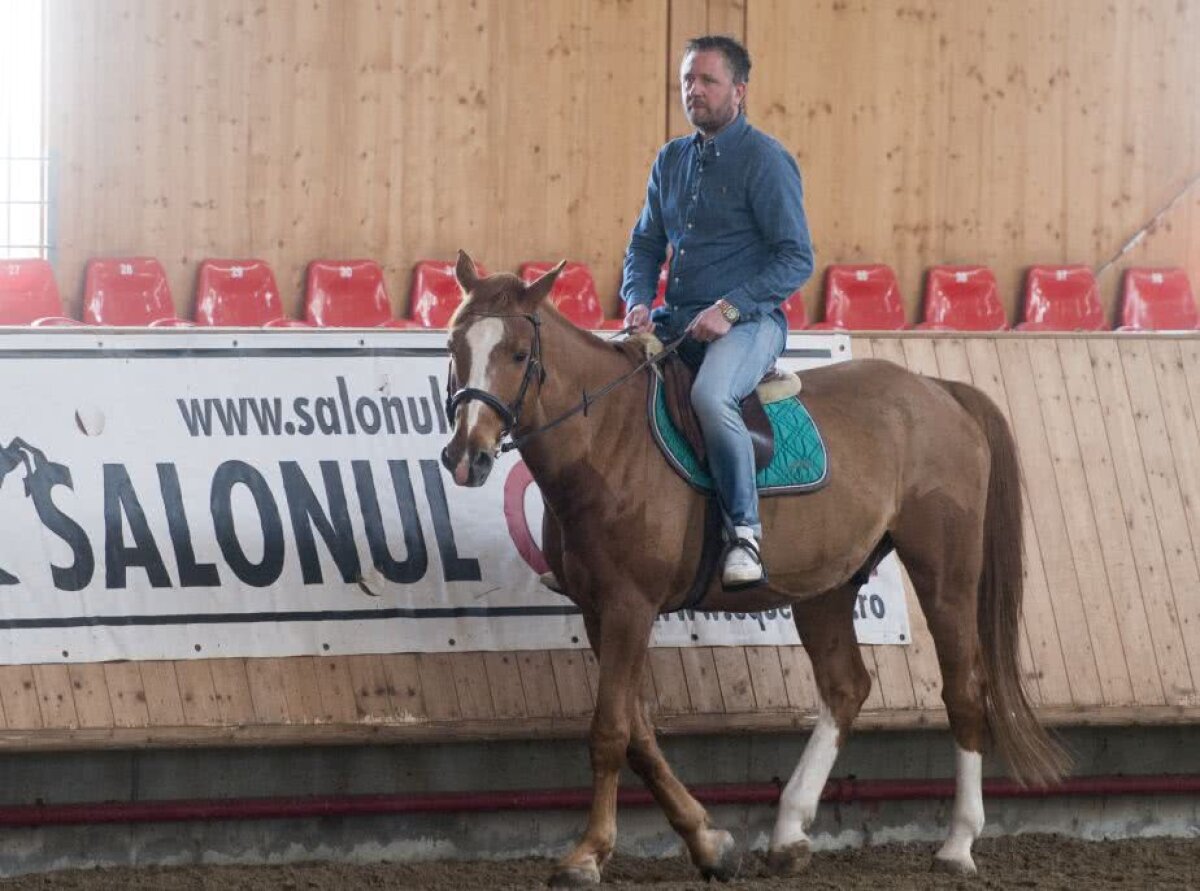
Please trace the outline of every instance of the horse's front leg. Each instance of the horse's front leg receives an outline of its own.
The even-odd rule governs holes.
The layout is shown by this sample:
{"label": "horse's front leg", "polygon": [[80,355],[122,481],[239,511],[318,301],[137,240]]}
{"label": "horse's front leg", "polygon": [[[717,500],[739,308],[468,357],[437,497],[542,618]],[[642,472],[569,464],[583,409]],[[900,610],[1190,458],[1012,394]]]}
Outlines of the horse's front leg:
{"label": "horse's front leg", "polygon": [[[733,836],[727,831],[714,828],[707,812],[674,774],[658,746],[646,703],[635,693],[631,706],[631,735],[628,757],[630,767],[643,781],[663,811],[669,822],[687,845],[691,858],[705,879],[729,880],[736,874],[740,865],[740,856]],[[640,681],[634,689],[640,690]]]}
{"label": "horse's front leg", "polygon": [[574,849],[560,861],[550,883],[556,887],[599,883],[601,870],[613,852],[616,835],[616,813],[619,773],[624,763],[631,736],[631,706],[638,698],[638,684],[644,664],[655,611],[644,599],[631,592],[628,596],[607,597],[601,609],[599,620],[599,688],[590,733],[590,752],[593,777],[593,798],[586,832]]}

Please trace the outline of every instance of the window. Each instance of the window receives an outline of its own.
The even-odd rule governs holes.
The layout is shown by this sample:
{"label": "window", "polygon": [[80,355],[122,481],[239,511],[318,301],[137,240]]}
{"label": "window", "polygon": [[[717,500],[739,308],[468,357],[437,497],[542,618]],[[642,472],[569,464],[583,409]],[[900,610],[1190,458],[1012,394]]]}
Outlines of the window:
{"label": "window", "polygon": [[47,257],[49,252],[48,187],[48,167],[43,128],[44,44],[44,12],[42,0],[0,0],[0,257]]}

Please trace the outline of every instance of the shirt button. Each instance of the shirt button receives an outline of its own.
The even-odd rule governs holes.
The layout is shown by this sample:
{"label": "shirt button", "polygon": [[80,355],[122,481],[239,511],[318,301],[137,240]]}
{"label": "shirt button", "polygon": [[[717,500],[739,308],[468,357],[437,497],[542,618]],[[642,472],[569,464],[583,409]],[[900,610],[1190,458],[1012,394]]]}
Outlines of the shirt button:
{"label": "shirt button", "polygon": [[674,278],[674,283],[677,284],[679,284],[680,280],[679,276]]}
{"label": "shirt button", "polygon": [[680,255],[682,256],[686,254],[686,249],[681,249],[680,251]]}
{"label": "shirt button", "polygon": [[687,225],[688,230],[689,229],[692,229],[694,225],[694,224],[689,222]]}

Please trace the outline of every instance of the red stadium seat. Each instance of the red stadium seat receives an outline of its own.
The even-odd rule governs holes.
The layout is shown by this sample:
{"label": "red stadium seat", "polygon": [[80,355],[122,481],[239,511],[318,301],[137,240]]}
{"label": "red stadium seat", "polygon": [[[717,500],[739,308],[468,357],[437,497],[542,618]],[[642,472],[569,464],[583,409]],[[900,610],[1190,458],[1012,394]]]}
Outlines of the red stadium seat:
{"label": "red stadium seat", "polygon": [[371,327],[402,328],[411,327],[409,321],[394,319],[381,267],[373,260],[314,260],[308,265],[307,276],[305,321],[317,327]]}
{"label": "red stadium seat", "polygon": [[[605,320],[594,280],[589,268],[584,264],[576,262],[568,262],[555,283],[550,298],[561,313],[579,327],[593,330],[601,328]],[[555,264],[538,262],[526,262],[519,268],[519,275],[524,282],[530,283],[549,271]]]}
{"label": "red stadium seat", "polygon": [[220,327],[309,327],[305,322],[284,317],[281,306],[279,292],[275,277],[269,265],[260,259],[237,260],[207,259],[200,264],[197,278],[194,320],[198,325]]}
{"label": "red stadium seat", "polygon": [[804,330],[807,326],[806,310],[801,291],[797,290],[786,299],[781,306],[788,324],[789,331],[795,331]]}
{"label": "red stadium seat", "polygon": [[1028,271],[1023,301],[1023,321],[1016,326],[1018,331],[1089,331],[1104,330],[1106,326],[1096,281],[1090,268],[1083,265],[1063,266],[1034,266]]}
{"label": "red stadium seat", "polygon": [[1186,272],[1179,268],[1129,268],[1124,275],[1120,331],[1169,331],[1200,330],[1200,313]]}
{"label": "red stadium seat", "polygon": [[161,264],[154,258],[133,257],[129,258],[94,258],[88,262],[85,277],[83,320],[90,324],[109,326],[190,327],[192,322],[180,319],[176,315],[167,278]]}
{"label": "red stadium seat", "polygon": [[[448,328],[450,319],[462,300],[462,294],[455,275],[455,261],[421,260],[414,267],[409,299],[409,321],[413,327],[436,329]],[[482,277],[488,274],[483,265],[476,262],[477,273]]]}
{"label": "red stadium seat", "polygon": [[896,277],[890,266],[882,264],[862,265],[832,265],[826,268],[824,295],[824,320],[808,327],[819,330],[841,329],[885,331],[890,330],[903,330],[909,327],[905,317],[905,310]]}
{"label": "red stadium seat", "polygon": [[78,321],[63,316],[60,296],[52,268],[45,259],[11,259],[0,261],[0,325],[26,325],[44,327],[63,325],[80,325]]}
{"label": "red stadium seat", "polygon": [[995,275],[989,268],[981,266],[936,266],[929,269],[926,286],[924,310],[924,321],[915,327],[924,330],[995,331],[1009,328],[999,297]]}

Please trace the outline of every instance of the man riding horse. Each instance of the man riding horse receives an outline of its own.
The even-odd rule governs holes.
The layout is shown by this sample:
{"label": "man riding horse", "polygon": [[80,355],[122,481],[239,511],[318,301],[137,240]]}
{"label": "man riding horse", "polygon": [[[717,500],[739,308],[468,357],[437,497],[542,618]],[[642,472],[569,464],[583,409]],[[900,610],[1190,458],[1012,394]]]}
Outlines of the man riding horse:
{"label": "man riding horse", "polygon": [[[668,142],[659,152],[650,174],[644,206],[632,232],[625,260],[622,295],[628,307],[625,323],[639,333],[655,330],[662,340],[672,340],[686,330],[699,345],[682,353],[700,364],[691,393],[720,503],[732,535],[723,570],[723,583],[730,589],[753,586],[764,579],[758,544],[762,538],[753,449],[739,406],[783,351],[788,326],[779,305],[813,273],[813,254],[804,210],[800,173],[795,159],[776,141],[747,123],[745,101],[751,62],[746,49],[730,37],[705,36],[688,42],[681,71],[682,100],[695,134]],[[668,244],[672,248],[665,307],[651,315],[650,307]]]}

